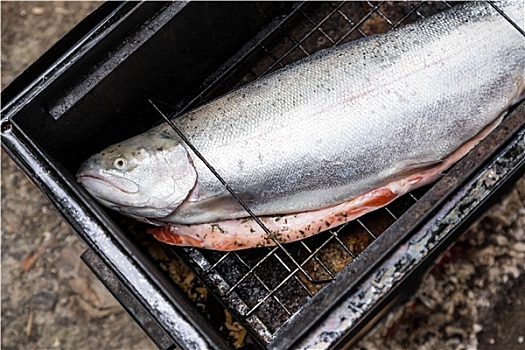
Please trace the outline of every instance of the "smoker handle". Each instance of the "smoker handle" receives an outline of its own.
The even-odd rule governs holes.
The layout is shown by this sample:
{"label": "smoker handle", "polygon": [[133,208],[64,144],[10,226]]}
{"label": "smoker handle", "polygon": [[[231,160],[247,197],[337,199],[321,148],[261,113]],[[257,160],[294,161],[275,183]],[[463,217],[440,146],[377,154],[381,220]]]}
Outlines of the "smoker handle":
{"label": "smoker handle", "polygon": [[172,340],[151,315],[134,297],[123,283],[118,279],[107,265],[91,250],[87,249],[81,256],[82,260],[126,310],[149,337],[161,350],[171,350],[177,347]]}

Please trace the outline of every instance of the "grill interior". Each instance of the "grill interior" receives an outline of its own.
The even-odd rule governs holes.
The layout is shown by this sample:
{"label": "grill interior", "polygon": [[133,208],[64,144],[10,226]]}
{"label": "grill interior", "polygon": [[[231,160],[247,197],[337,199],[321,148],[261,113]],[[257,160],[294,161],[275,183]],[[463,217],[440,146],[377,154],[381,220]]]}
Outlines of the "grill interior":
{"label": "grill interior", "polygon": [[[197,274],[225,306],[264,344],[269,343],[281,326],[298,313],[308,300],[312,298],[392,224],[422,196],[432,186],[426,186],[404,196],[385,207],[351,222],[304,240],[282,246],[227,253],[189,248],[170,248],[174,254],[182,258]],[[390,30],[402,24],[407,24],[449,8],[453,5],[446,2],[433,3],[421,2],[368,2],[320,2],[304,3],[295,7],[277,27],[267,33],[254,45],[241,52],[234,64],[223,68],[220,73],[211,77],[198,95],[174,107],[176,114],[197,106],[240,86],[307,56],[319,50]]]}

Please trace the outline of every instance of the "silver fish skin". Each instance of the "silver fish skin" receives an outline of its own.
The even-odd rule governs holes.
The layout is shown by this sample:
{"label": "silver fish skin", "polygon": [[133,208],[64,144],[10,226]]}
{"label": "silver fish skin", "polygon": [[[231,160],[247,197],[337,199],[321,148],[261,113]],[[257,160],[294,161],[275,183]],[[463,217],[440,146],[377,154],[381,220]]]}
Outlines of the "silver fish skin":
{"label": "silver fish skin", "polygon": [[[339,204],[440,162],[477,134],[523,97],[525,86],[525,38],[488,4],[483,2],[469,2],[411,25],[320,52],[225,95],[174,120],[177,126],[257,216],[268,216],[309,211]],[[187,148],[166,123],[96,154],[82,165],[77,176],[86,189],[104,204],[129,216],[153,223],[199,224],[246,217],[246,212],[193,152]],[[520,26],[524,27],[524,1],[499,1],[498,6]],[[155,199],[147,199],[152,192]]]}

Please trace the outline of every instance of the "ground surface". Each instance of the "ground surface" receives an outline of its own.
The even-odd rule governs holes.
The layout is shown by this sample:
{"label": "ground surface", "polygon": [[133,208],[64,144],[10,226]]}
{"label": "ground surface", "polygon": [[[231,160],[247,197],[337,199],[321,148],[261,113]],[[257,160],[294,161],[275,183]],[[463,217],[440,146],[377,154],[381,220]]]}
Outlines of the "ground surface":
{"label": "ground surface", "polygon": [[[47,349],[51,348],[80,349],[120,348],[129,349],[150,349],[155,347],[141,330],[97,280],[79,258],[85,247],[73,232],[61,219],[44,196],[21,171],[6,154],[2,155],[2,349]],[[489,215],[468,231],[426,279],[411,300],[388,315],[357,347],[366,349],[525,349],[524,337],[525,333],[525,179],[522,179],[505,199],[489,211]],[[26,67],[99,4],[91,2],[2,2],[2,89]]]}
{"label": "ground surface", "polygon": [[[3,151],[1,160],[2,168],[2,294],[2,349],[100,349],[104,348],[123,349],[155,349],[153,344],[78,257],[87,248],[59,216],[43,194],[29,180]],[[95,2],[1,2],[2,30],[2,89],[25,68],[35,60],[72,27],[100,4]]]}
{"label": "ground surface", "polygon": [[388,314],[359,344],[359,349],[419,349],[423,350],[438,349],[501,349],[510,350],[525,349],[525,178],[521,178],[511,191],[496,204],[455,243],[432,269],[410,300]]}

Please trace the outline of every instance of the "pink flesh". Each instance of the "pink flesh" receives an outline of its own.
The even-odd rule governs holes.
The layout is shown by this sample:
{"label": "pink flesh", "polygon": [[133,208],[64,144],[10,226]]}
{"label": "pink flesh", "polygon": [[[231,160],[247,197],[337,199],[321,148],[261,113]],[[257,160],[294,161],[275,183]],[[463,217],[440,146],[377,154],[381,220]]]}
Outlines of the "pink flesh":
{"label": "pink flesh", "polygon": [[[259,217],[262,222],[279,242],[284,243],[303,239],[323,231],[353,220],[363,215],[386,205],[401,196],[416,188],[435,181],[441,173],[464,156],[482,139],[499,124],[502,118],[500,117],[450,155],[439,164],[390,183],[335,206],[307,212],[278,216]],[[224,251],[229,251],[275,245],[274,240],[267,236],[259,225],[251,218],[225,220],[213,223],[188,225],[178,224],[170,224],[166,226],[153,228],[147,231],[157,239],[168,244],[183,246],[189,246]]]}

